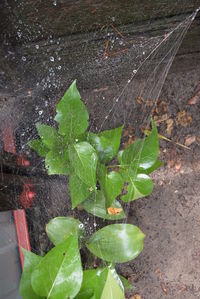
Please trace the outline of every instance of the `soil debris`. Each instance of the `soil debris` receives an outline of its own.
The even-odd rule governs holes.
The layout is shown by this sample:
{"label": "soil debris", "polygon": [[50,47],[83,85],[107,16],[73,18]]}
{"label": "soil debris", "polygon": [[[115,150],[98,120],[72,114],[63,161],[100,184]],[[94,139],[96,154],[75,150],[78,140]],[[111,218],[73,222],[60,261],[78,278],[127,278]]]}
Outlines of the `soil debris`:
{"label": "soil debris", "polygon": [[167,287],[165,283],[163,281],[161,284],[162,291],[166,294],[167,294]]}
{"label": "soil debris", "polygon": [[167,121],[168,117],[167,113],[164,114],[160,116],[154,116],[154,120],[156,125],[159,126],[160,123]]}
{"label": "soil debris", "polygon": [[142,297],[138,294],[133,295],[135,296],[130,297],[130,299],[142,299]]}
{"label": "soil debris", "polygon": [[190,105],[194,105],[197,104],[198,101],[200,101],[200,89],[192,98],[188,100],[188,104]]}
{"label": "soil debris", "polygon": [[190,125],[191,121],[192,121],[192,117],[191,114],[190,114],[184,110],[183,111],[179,111],[176,118],[176,124],[179,125],[183,126],[184,127],[188,127],[186,126]]}
{"label": "soil debris", "polygon": [[196,141],[196,136],[194,135],[188,135],[189,136],[186,136],[184,145],[185,143],[186,146],[190,146],[192,144]]}
{"label": "soil debris", "polygon": [[172,118],[170,118],[166,120],[167,128],[166,127],[166,132],[169,138],[170,136],[171,138],[171,134],[173,129],[173,122],[174,122]]}
{"label": "soil debris", "polygon": [[179,159],[174,166],[175,171],[178,172],[180,170],[181,166],[181,162]]}

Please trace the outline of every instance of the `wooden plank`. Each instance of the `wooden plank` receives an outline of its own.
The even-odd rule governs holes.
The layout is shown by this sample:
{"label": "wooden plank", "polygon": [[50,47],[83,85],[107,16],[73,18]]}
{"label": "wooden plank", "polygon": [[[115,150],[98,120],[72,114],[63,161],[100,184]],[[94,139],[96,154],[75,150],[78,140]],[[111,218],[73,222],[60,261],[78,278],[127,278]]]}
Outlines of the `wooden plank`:
{"label": "wooden plank", "polygon": [[9,0],[7,5],[1,1],[1,14],[4,16],[1,19],[1,27],[5,33],[9,34],[11,39],[15,39],[17,32],[22,31],[22,37],[18,36],[18,42],[42,40],[47,39],[51,34],[55,37],[71,35],[71,34],[87,32],[97,30],[103,26],[109,26],[113,21],[116,26],[126,25],[131,23],[136,24],[143,24],[147,21],[150,27],[153,20],[162,19],[165,23],[165,18],[193,12],[200,4],[199,0],[180,0],[176,1],[172,0],[156,0],[152,1],[146,0],[121,1],[117,0],[112,1],[104,0],[83,1],[77,0],[57,0],[47,1],[33,0],[19,1]]}

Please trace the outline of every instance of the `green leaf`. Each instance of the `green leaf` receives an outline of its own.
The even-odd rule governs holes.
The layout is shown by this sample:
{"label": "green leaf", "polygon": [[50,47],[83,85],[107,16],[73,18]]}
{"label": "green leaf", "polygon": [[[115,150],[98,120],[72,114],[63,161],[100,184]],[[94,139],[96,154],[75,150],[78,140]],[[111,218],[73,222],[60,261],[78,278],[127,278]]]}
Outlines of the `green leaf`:
{"label": "green leaf", "polygon": [[119,277],[123,285],[125,291],[129,290],[133,290],[134,288],[132,284],[127,280],[129,279],[127,279],[121,275],[119,275]]}
{"label": "green leaf", "polygon": [[[119,294],[123,293],[123,286],[120,279],[115,270],[116,269],[103,268],[99,268],[97,269],[87,270],[83,271],[83,280],[80,292],[78,294],[75,298],[76,299],[93,299],[91,298],[100,299],[104,298],[108,299],[112,299],[125,298],[123,297],[117,297],[118,295],[114,297],[110,296],[105,297],[101,297],[110,294],[106,292],[108,292],[112,290],[114,295],[116,291],[116,289],[119,293]],[[110,279],[111,274],[114,281]]]}
{"label": "green leaf", "polygon": [[49,251],[46,255],[41,261],[32,274],[31,284],[33,288],[36,293],[46,297],[48,299],[74,298],[79,291],[81,286],[82,280],[82,275],[83,275],[80,256],[78,248],[78,239],[76,235],[68,237],[64,242],[60,243],[55,247]]}
{"label": "green leaf", "polygon": [[105,179],[107,172],[107,168],[104,164],[98,163],[97,172],[97,179],[100,185],[101,189],[104,193],[105,195]]}
{"label": "green leaf", "polygon": [[147,169],[140,168],[139,167],[138,172],[141,173],[149,174],[153,172],[164,165],[164,163],[162,161],[158,160],[151,166],[151,167]]}
{"label": "green leaf", "polygon": [[158,158],[159,148],[159,140],[157,128],[153,120],[153,119],[151,120],[152,124],[152,130],[150,135],[146,138],[145,137],[144,145],[142,149],[140,160],[140,167],[147,169],[154,165]]}
{"label": "green leaf", "polygon": [[96,186],[96,174],[97,160],[98,160],[96,152],[94,148],[87,142],[80,142],[70,147],[70,156],[69,154],[71,164],[73,168],[76,175],[80,178],[82,182],[94,190],[95,190]]}
{"label": "green leaf", "polygon": [[69,188],[72,205],[72,209],[74,209],[79,204],[89,197],[91,193],[89,189],[91,189],[75,174],[71,174],[69,180]]}
{"label": "green leaf", "polygon": [[122,150],[118,152],[117,157],[120,164],[122,164],[122,156],[124,151]]}
{"label": "green leaf", "polygon": [[141,252],[143,248],[144,238],[145,236],[140,229],[136,226],[129,224],[111,224],[101,229],[93,234],[86,245],[87,247],[93,254],[102,259],[109,262],[120,263],[127,262],[137,257]]}
{"label": "green leaf", "polygon": [[120,164],[122,165],[129,166],[129,172],[136,174],[139,167],[144,168],[142,169],[147,169],[153,166],[157,160],[158,156],[159,145],[158,140],[158,134],[157,129],[153,121],[152,122],[152,127],[153,127],[150,135],[144,139],[139,139],[134,142],[134,143],[129,145],[118,158],[119,160],[120,158]]}
{"label": "green leaf", "polygon": [[117,282],[113,276],[113,275],[110,269],[109,269],[107,278],[101,297],[101,299],[124,299],[124,293]]}
{"label": "green leaf", "polygon": [[127,180],[126,180],[128,183],[127,190],[127,194],[126,194],[120,197],[124,202],[136,200],[136,199],[147,196],[151,194],[153,190],[153,183],[151,179],[148,175],[144,174],[138,174],[136,175],[138,176],[134,177],[127,176]]}
{"label": "green leaf", "polygon": [[59,102],[56,107],[56,111],[57,113],[55,119],[59,124],[59,133],[62,135],[66,136],[68,140],[72,140],[85,132],[88,126],[88,118],[89,118],[87,110],[84,104],[81,100],[80,95],[77,89],[76,85],[76,81],[74,81],[66,92],[63,97]]}
{"label": "green leaf", "polygon": [[59,139],[58,133],[56,129],[50,126],[38,123],[37,122],[36,126],[38,133],[39,134],[41,139],[44,144],[45,145],[50,149],[52,149],[55,145],[57,141],[58,137]]}
{"label": "green leaf", "polygon": [[[109,220],[117,220],[125,218],[125,215],[123,209],[119,214],[113,215],[111,215],[107,213],[106,206],[106,201],[104,195],[102,191],[98,191],[95,193],[91,194],[90,198],[86,200],[82,203],[82,207],[89,213],[101,218]],[[112,204],[112,207],[115,208],[122,208],[119,202],[118,201],[114,201]]]}
{"label": "green leaf", "polygon": [[105,181],[105,187],[107,203],[107,207],[110,207],[117,196],[120,194],[124,184],[124,182],[120,174],[121,173],[115,172],[117,171],[113,171],[106,174]]}
{"label": "green leaf", "polygon": [[46,231],[49,238],[54,245],[59,245],[57,244],[61,243],[72,235],[79,234],[79,227],[81,224],[81,222],[71,217],[57,217],[50,220],[50,221],[46,226]]}
{"label": "green leaf", "polygon": [[22,250],[24,257],[24,261],[22,277],[20,283],[20,293],[23,299],[41,299],[41,297],[36,294],[33,290],[31,283],[31,276],[33,271],[37,265],[38,265],[42,258],[39,256],[33,253],[22,248]]}
{"label": "green leaf", "polygon": [[76,297],[74,298],[77,299],[88,299],[92,296],[94,296],[95,299],[100,299],[104,286],[105,285],[108,273],[108,268],[102,268],[104,269],[99,268],[97,269],[87,270],[83,271],[83,280],[82,285],[80,291]]}
{"label": "green leaf", "polygon": [[120,127],[115,129],[109,130],[104,131],[97,135],[98,134],[90,133],[88,135],[88,140],[96,150],[98,154],[100,162],[104,163],[108,163],[109,162],[114,158],[118,151],[120,144],[121,135],[122,131],[122,126]]}
{"label": "green leaf", "polygon": [[65,175],[69,174],[71,169],[69,163],[69,153],[67,147],[66,149],[64,148],[58,149],[60,148],[55,148],[47,153],[45,160],[45,166],[48,171],[48,175],[61,174]]}
{"label": "green leaf", "polygon": [[47,146],[45,146],[41,139],[36,139],[38,140],[32,140],[29,142],[28,143],[31,148],[36,151],[39,156],[41,157],[45,157],[49,150]]}

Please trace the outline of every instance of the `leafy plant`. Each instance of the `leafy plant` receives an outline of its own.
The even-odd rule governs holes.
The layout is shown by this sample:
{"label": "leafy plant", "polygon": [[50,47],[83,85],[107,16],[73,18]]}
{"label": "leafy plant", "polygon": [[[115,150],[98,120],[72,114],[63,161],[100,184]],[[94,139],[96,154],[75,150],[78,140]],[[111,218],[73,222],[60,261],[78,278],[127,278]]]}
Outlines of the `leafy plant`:
{"label": "leafy plant", "polygon": [[[150,195],[153,189],[153,182],[148,175],[163,164],[158,159],[159,146],[157,128],[152,120],[152,132],[146,138],[138,140],[119,151],[123,126],[98,133],[87,132],[89,115],[86,108],[80,97],[75,80],[57,105],[55,119],[58,124],[58,130],[53,127],[38,123],[36,125],[40,139],[32,140],[29,144],[40,156],[45,158],[45,166],[49,175],[61,174],[69,176],[69,187],[72,209],[80,206],[89,213],[101,218],[109,220],[118,220],[126,217],[121,203],[131,201]],[[47,234],[54,246],[43,258],[24,250],[25,262],[20,288],[23,299],[49,298],[54,299],[70,298],[83,299],[123,299],[126,287],[131,287],[127,280],[117,274],[114,267],[115,263],[122,263],[130,261],[141,253],[145,236],[139,228],[130,224],[114,224],[108,225],[97,231],[88,239],[84,230],[84,226],[80,221],[70,217],[58,217],[51,220],[46,227]],[[104,261],[104,268],[83,270],[79,251],[84,242],[90,252]]]}

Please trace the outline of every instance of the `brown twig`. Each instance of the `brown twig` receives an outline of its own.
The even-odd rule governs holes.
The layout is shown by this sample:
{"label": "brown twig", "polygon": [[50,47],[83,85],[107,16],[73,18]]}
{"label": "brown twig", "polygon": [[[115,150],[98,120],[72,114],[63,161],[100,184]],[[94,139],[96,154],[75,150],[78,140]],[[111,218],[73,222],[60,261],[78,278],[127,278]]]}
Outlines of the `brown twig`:
{"label": "brown twig", "polygon": [[108,55],[107,52],[109,44],[109,40],[106,40],[105,50],[104,51],[102,57],[102,59],[106,58],[104,57]]}
{"label": "brown twig", "polygon": [[128,48],[123,49],[118,51],[112,52],[107,53],[108,56],[111,57],[116,56],[120,54],[128,51]]}
{"label": "brown twig", "polygon": [[123,34],[112,24],[110,24],[110,25],[117,34],[122,38],[124,38]]}

